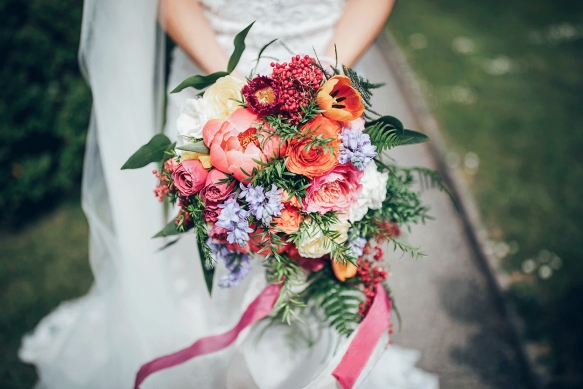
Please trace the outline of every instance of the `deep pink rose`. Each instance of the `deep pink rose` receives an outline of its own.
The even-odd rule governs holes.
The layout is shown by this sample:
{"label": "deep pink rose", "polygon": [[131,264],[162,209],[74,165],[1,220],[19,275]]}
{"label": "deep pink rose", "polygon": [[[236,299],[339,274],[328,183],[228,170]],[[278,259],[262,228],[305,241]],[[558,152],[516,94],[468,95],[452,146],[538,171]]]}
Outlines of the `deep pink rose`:
{"label": "deep pink rose", "polygon": [[362,190],[362,186],[360,180],[364,173],[353,167],[352,164],[343,164],[336,166],[330,171],[318,177],[313,178],[310,185],[307,189],[307,195],[304,202],[304,211],[309,212],[317,212],[324,214],[329,211],[347,212],[353,203],[356,202]]}
{"label": "deep pink rose", "polygon": [[204,187],[208,173],[208,172],[198,160],[187,160],[182,162],[176,167],[172,173],[172,177],[174,181],[174,184],[183,196],[188,196],[196,194]]}
{"label": "deep pink rose", "polygon": [[232,191],[236,183],[233,181],[229,184],[220,181],[229,178],[226,174],[217,169],[212,169],[209,173],[206,179],[205,185],[200,193],[201,198],[207,203],[211,202],[216,203],[221,202],[227,198]]}
{"label": "deep pink rose", "polygon": [[205,201],[205,208],[203,211],[203,215],[206,221],[209,222],[213,222],[213,223],[217,221],[219,216],[222,209],[218,207],[219,203]]}

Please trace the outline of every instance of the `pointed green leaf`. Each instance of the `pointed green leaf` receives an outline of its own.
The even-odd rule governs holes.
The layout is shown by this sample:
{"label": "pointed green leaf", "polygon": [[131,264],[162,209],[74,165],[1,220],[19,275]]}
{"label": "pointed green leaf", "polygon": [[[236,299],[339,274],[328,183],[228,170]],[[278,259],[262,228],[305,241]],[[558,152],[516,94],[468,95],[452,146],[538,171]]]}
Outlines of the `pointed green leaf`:
{"label": "pointed green leaf", "polygon": [[170,236],[182,234],[183,233],[187,231],[178,231],[174,222],[174,220],[171,220],[164,228],[155,235],[152,237],[154,238]]}
{"label": "pointed green leaf", "polygon": [[365,123],[365,127],[369,127],[374,125],[380,122],[398,130],[399,131],[403,131],[404,129],[402,122],[398,119],[392,116],[383,116],[373,121]]}
{"label": "pointed green leaf", "polygon": [[191,144],[187,144],[177,147],[177,149],[185,151],[198,152],[198,153],[209,154],[210,152],[209,148],[204,144],[205,143],[201,141]]}
{"label": "pointed green leaf", "polygon": [[401,145],[407,145],[423,143],[428,141],[431,139],[426,135],[416,131],[404,129],[403,132],[397,132],[397,137],[402,141]]}
{"label": "pointed green leaf", "polygon": [[212,292],[213,280],[215,271],[214,267],[210,269],[206,268],[205,261],[206,261],[203,249],[200,243],[197,238],[197,240],[198,250],[204,277],[206,286],[210,296]]}
{"label": "pointed green leaf", "polygon": [[188,87],[192,87],[196,89],[203,89],[215,83],[217,79],[228,75],[229,73],[221,71],[219,72],[212,73],[206,76],[196,75],[189,77],[182,82],[169,93],[177,93]]}
{"label": "pointed green leaf", "polygon": [[143,167],[152,162],[161,162],[164,160],[165,152],[171,143],[169,139],[164,134],[156,134],[147,144],[141,147],[125,162],[121,169],[135,169]]}
{"label": "pointed green leaf", "polygon": [[245,39],[249,31],[255,22],[253,22],[243,30],[236,35],[234,39],[234,50],[228,62],[227,72],[230,73],[235,69],[246,47],[245,43]]}

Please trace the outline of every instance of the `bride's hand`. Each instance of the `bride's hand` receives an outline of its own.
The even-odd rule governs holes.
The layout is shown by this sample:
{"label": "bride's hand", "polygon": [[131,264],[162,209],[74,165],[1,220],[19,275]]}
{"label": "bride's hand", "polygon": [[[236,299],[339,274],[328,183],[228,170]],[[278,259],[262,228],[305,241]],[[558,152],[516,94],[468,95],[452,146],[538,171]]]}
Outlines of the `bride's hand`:
{"label": "bride's hand", "polygon": [[[220,45],[218,44],[216,36],[208,20],[203,13],[201,6],[197,0],[161,0],[159,13],[160,17],[160,22],[174,41],[182,48],[201,69],[206,74],[227,70],[228,57]],[[243,80],[245,79],[238,73],[235,70],[232,75]]]}
{"label": "bride's hand", "polygon": [[383,27],[393,7],[395,0],[349,0],[342,16],[336,26],[334,34],[330,44],[326,50],[325,56],[335,59],[335,52],[334,45],[336,45],[338,56],[338,62],[351,68],[354,64],[372,43]]}

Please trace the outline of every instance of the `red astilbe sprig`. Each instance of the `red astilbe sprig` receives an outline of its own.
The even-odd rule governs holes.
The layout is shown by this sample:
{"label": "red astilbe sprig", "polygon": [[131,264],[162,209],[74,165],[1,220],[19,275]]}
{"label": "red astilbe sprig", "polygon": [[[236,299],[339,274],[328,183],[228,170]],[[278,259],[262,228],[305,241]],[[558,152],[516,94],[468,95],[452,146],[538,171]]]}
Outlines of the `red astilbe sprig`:
{"label": "red astilbe sprig", "polygon": [[172,179],[172,173],[178,164],[172,157],[164,162],[162,169],[159,173],[158,169],[151,172],[157,177],[159,181],[154,189],[154,193],[160,202],[162,202],[165,196],[170,195],[168,194],[177,192]]}
{"label": "red astilbe sprig", "polygon": [[358,267],[357,274],[359,281],[363,284],[366,301],[360,304],[358,313],[364,317],[368,312],[376,295],[376,285],[385,280],[389,273],[380,266],[374,266],[374,263],[363,258],[360,258],[357,262]]}
{"label": "red astilbe sprig", "polygon": [[399,224],[395,222],[373,220],[372,222],[379,228],[379,233],[374,234],[373,238],[377,241],[378,244],[381,244],[387,241],[400,237],[401,231]]}
{"label": "red astilbe sprig", "polygon": [[313,100],[316,93],[319,89],[324,78],[322,71],[318,68],[316,60],[308,55],[303,56],[297,55],[292,58],[291,62],[277,63],[271,63],[272,70],[272,78],[279,84],[279,88],[281,92],[281,109],[284,115],[288,116],[293,124],[298,124],[301,120],[301,109],[309,104]]}

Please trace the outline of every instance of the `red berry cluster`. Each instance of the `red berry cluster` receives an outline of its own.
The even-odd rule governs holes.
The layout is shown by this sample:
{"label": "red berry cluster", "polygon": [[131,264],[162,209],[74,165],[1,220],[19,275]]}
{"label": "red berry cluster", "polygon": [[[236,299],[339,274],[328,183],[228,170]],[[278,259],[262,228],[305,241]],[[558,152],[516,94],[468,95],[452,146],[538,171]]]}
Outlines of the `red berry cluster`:
{"label": "red berry cluster", "polygon": [[306,106],[309,102],[313,100],[315,94],[318,90],[324,78],[322,71],[317,66],[315,59],[307,55],[303,57],[297,55],[292,58],[291,62],[277,63],[271,63],[271,67],[273,68],[272,77],[280,85],[282,104],[282,111],[285,111],[290,118],[292,123],[296,124],[300,122],[301,118],[301,107]]}
{"label": "red berry cluster", "polygon": [[177,216],[175,217],[174,222],[176,226],[180,226],[181,225],[186,229],[187,229],[193,226],[193,222],[191,214],[185,208],[181,208]]}
{"label": "red berry cluster", "polygon": [[152,172],[156,177],[159,181],[154,190],[154,194],[158,199],[162,203],[164,196],[168,195],[175,190],[171,174],[178,164],[173,158],[169,158],[171,159],[166,160],[163,167],[161,173],[154,169]]}
{"label": "red berry cluster", "polygon": [[360,304],[358,314],[365,316],[370,308],[371,305],[376,294],[376,285],[386,279],[389,273],[381,267],[377,266],[373,266],[373,263],[362,258],[357,261],[358,268],[357,273],[357,278],[361,281],[364,287],[364,293],[366,297],[366,302]]}
{"label": "red berry cluster", "polygon": [[153,170],[152,173],[157,177],[159,181],[160,182],[156,184],[154,191],[155,196],[157,197],[160,202],[162,202],[164,197],[164,196],[169,194],[168,181],[167,175],[162,171],[163,172],[158,172],[157,170]]}

